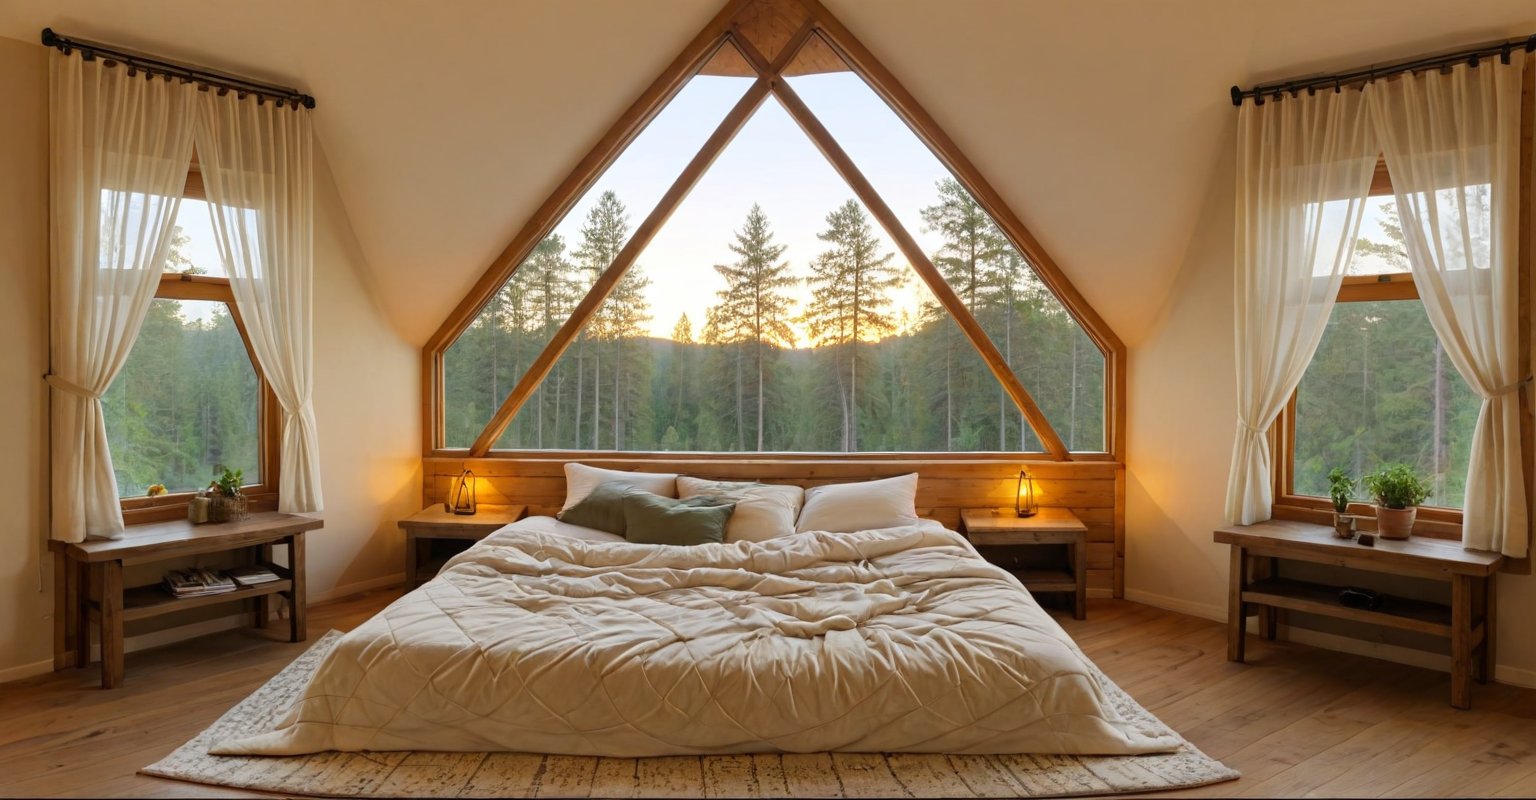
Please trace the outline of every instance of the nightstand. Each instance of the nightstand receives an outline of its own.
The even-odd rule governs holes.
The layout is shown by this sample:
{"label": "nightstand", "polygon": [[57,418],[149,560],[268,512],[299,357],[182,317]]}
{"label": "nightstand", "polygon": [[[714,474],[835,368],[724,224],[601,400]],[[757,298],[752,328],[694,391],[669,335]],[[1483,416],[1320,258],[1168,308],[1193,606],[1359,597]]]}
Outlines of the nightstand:
{"label": "nightstand", "polygon": [[1022,569],[1014,572],[1030,592],[1064,592],[1073,594],[1073,616],[1077,619],[1086,619],[1086,594],[1087,528],[1069,509],[1043,507],[1032,517],[1018,517],[1013,509],[965,509],[961,514],[963,532],[984,556],[992,548],[1038,545],[1066,546],[1069,569]]}
{"label": "nightstand", "polygon": [[398,526],[406,532],[406,576],[408,588],[413,589],[432,578],[453,553],[447,547],[434,547],[434,543],[441,540],[463,543],[479,541],[498,529],[521,519],[526,515],[527,506],[480,506],[475,515],[456,515],[445,510],[443,504],[439,503],[428,507],[399,522]]}

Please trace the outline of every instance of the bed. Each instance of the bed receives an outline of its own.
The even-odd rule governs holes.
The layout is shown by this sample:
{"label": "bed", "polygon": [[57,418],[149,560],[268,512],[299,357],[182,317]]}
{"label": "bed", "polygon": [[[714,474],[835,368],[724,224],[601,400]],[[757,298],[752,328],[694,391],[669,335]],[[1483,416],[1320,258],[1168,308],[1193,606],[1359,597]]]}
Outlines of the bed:
{"label": "bed", "polygon": [[513,751],[624,757],[755,752],[891,752],[1133,754],[1173,750],[1178,739],[1139,729],[1113,711],[1086,657],[1011,575],[980,558],[963,537],[932,522],[847,533],[805,532],[765,540],[677,547],[633,544],[618,536],[535,516],[505,527],[449,562],[440,574],[346,635],[322,665],[304,695],[272,732],[217,744],[212,753],[286,755],[334,750]]}

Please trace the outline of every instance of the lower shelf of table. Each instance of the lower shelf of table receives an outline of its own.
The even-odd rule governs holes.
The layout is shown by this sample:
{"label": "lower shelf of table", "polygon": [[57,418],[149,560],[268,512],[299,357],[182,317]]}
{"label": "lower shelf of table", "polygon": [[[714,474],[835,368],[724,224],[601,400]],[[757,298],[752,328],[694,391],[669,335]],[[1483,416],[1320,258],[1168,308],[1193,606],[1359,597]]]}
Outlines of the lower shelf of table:
{"label": "lower shelf of table", "polygon": [[1024,570],[1014,570],[1013,573],[1027,589],[1033,592],[1074,592],[1078,589],[1075,574],[1065,570],[1035,569],[1026,569]]}
{"label": "lower shelf of table", "polygon": [[1355,608],[1343,605],[1338,598],[1343,587],[1284,578],[1273,577],[1255,581],[1244,588],[1241,599],[1245,602],[1351,620],[1447,637],[1451,634],[1452,613],[1450,607],[1442,604],[1383,594],[1381,607],[1374,609]]}
{"label": "lower shelf of table", "polygon": [[152,617],[176,611],[265,596],[293,590],[293,583],[291,579],[284,578],[276,581],[254,586],[238,588],[234,591],[189,597],[175,597],[158,585],[135,587],[124,592],[123,620],[128,621]]}

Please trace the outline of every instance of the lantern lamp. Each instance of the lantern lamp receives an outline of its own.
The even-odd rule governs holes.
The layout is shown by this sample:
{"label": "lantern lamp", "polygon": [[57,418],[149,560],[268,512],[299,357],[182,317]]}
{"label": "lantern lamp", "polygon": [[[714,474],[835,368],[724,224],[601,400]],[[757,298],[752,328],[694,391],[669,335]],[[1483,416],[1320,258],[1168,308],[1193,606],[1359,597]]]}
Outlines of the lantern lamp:
{"label": "lantern lamp", "polygon": [[1038,512],[1038,504],[1036,499],[1034,479],[1026,470],[1020,469],[1017,483],[1015,508],[1017,516],[1021,518],[1032,517]]}
{"label": "lantern lamp", "polygon": [[474,515],[477,510],[475,479],[472,470],[465,469],[454,481],[450,486],[449,501],[445,503],[447,511],[457,515]]}

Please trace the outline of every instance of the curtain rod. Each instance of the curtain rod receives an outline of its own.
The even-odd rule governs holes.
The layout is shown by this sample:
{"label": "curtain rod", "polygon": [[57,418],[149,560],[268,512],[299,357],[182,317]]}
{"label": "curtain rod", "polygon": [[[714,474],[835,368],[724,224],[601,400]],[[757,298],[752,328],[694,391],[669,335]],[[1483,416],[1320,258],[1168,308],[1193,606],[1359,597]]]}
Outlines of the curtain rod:
{"label": "curtain rod", "polygon": [[51,28],[43,28],[41,36],[42,44],[68,54],[77,49],[87,61],[99,57],[109,62],[117,62],[132,68],[217,88],[252,94],[282,102],[291,102],[309,109],[315,108],[315,98],[292,88],[256,81],[238,76],[173,62],[95,42],[57,35]]}
{"label": "curtain rod", "polygon": [[1484,57],[1499,56],[1502,63],[1509,63],[1513,50],[1521,47],[1528,52],[1536,52],[1536,35],[1494,42],[1434,56],[1422,57],[1347,71],[1265,83],[1246,90],[1234,85],[1230,90],[1233,106],[1241,106],[1244,98],[1253,97],[1256,104],[1263,105],[1266,95],[1278,99],[1288,92],[1294,96],[1303,89],[1312,92],[1319,88],[1338,88],[1349,85],[1407,72],[1436,68],[1447,69],[1454,64],[1465,62],[1475,68]]}

